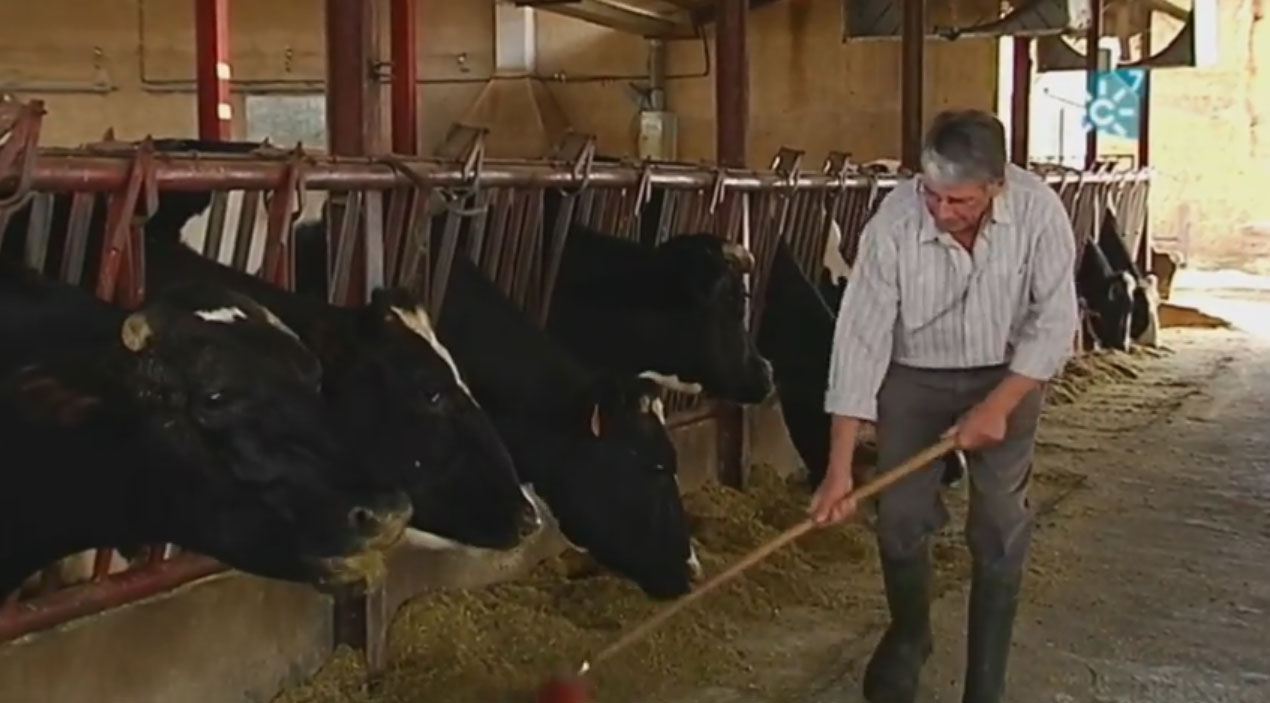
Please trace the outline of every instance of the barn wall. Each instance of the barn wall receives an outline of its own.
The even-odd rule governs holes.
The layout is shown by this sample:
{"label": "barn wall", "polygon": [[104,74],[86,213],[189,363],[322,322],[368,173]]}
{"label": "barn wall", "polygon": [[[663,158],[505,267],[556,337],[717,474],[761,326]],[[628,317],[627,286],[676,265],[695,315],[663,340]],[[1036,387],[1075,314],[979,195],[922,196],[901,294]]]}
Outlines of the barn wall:
{"label": "barn wall", "polygon": [[[841,42],[841,0],[789,0],[764,7],[750,16],[751,127],[750,134],[750,165],[763,168],[781,145],[804,149],[817,166],[827,150],[847,150],[860,159],[899,158],[900,41]],[[637,76],[645,71],[647,48],[641,39],[544,12],[539,17],[539,73],[545,75],[595,74]],[[699,77],[716,59],[712,30],[704,49],[701,41],[670,42],[668,107],[679,115],[679,157],[690,161],[713,160],[714,142],[714,75]],[[994,40],[928,41],[926,113],[951,106],[995,109],[997,48]],[[624,86],[640,77],[616,81],[550,83],[551,90],[577,129],[598,134],[600,149],[608,153],[635,154],[636,105]],[[993,6],[980,0],[955,2],[963,17],[977,7]],[[946,4],[932,4],[931,12],[950,13]],[[934,22],[949,19],[946,15],[932,15]]]}
{"label": "barn wall", "polygon": [[1270,21],[1255,18],[1270,9],[1260,0],[1235,0],[1219,3],[1219,59],[1213,68],[1159,70],[1152,75],[1152,164],[1158,172],[1150,198],[1154,231],[1183,238],[1190,264],[1205,267],[1231,267],[1264,274],[1270,272],[1270,199],[1265,197],[1266,184],[1270,182]]}
{"label": "barn wall", "polygon": [[[48,101],[45,143],[66,145],[97,139],[108,125],[122,138],[139,138],[146,133],[192,135],[195,129],[192,2],[145,0],[47,0],[8,7],[0,27],[0,89]],[[840,43],[840,0],[792,0],[758,10],[751,18],[752,157],[761,166],[782,143],[804,148],[817,160],[829,149],[846,149],[865,159],[898,154],[899,42]],[[628,95],[627,83],[640,80],[646,66],[646,45],[640,39],[548,13],[538,13],[538,74],[565,78],[547,85],[575,128],[597,133],[605,153],[634,154],[636,105]],[[236,136],[244,136],[244,90],[260,93],[320,93],[323,76],[322,0],[278,0],[268,3],[231,0],[231,60],[236,87],[233,98]],[[493,3],[419,0],[420,76],[428,82],[420,87],[423,147],[431,150],[474,100],[493,70]],[[928,43],[928,111],[949,105],[994,107],[996,44],[986,39]],[[713,152],[713,81],[701,41],[671,42],[669,71],[672,77],[668,98],[680,118],[680,156],[691,160],[709,159]],[[385,28],[381,56],[387,57],[386,3],[380,2]],[[962,0],[963,9],[987,0]],[[706,43],[712,64],[715,54],[712,39]],[[591,80],[599,73],[613,80]]]}

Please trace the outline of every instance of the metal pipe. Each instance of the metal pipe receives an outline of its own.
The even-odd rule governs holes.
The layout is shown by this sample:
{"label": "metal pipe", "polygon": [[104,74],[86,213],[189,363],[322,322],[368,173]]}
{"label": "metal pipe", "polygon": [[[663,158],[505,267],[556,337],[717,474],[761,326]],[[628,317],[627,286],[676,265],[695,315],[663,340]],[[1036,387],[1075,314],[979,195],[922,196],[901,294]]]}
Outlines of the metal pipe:
{"label": "metal pipe", "polygon": [[747,160],[746,150],[749,121],[749,87],[747,42],[748,4],[745,0],[718,0],[718,11],[716,37],[719,64],[716,74],[716,162],[722,166],[744,167]]}
{"label": "metal pipe", "polygon": [[919,170],[923,125],[923,84],[925,29],[925,0],[903,0],[901,75],[901,164],[915,171]]}
{"label": "metal pipe", "polygon": [[[1097,84],[1099,46],[1103,24],[1103,0],[1089,0],[1090,19],[1086,34],[1086,70],[1087,96],[1096,96]],[[1091,169],[1097,161],[1098,151],[1098,142],[1097,129],[1091,124],[1086,136],[1085,169]]]}
{"label": "metal pipe", "polygon": [[1030,107],[1032,72],[1031,48],[1033,40],[1029,37],[1013,37],[1013,86],[1011,100],[1011,159],[1017,166],[1026,167],[1029,157],[1030,123]]}
{"label": "metal pipe", "polygon": [[648,41],[648,66],[649,106],[652,111],[664,111],[666,107],[667,48],[665,40],[651,37]]}
{"label": "metal pipe", "polygon": [[417,35],[416,0],[391,0],[390,17],[392,71],[391,75],[392,115],[392,152],[400,154],[418,154],[418,128],[417,59],[416,55]]}
{"label": "metal pipe", "polygon": [[[454,164],[428,159],[402,160],[395,168],[375,159],[310,157],[305,164],[305,188],[320,190],[386,189],[424,184],[443,187],[470,187],[472,179]],[[275,190],[285,176],[288,160],[226,155],[187,156],[155,155],[152,166],[158,189],[176,191],[236,190]],[[552,163],[489,159],[482,168],[479,178],[481,187],[603,187],[638,187],[645,176],[644,168],[595,163],[587,176]],[[130,157],[87,155],[78,149],[41,149],[31,171],[33,189],[77,192],[118,190],[126,181],[131,163]],[[875,181],[859,176],[840,178],[820,173],[802,173],[791,181],[780,173],[726,168],[722,177],[726,190],[759,191],[789,184],[799,188],[830,189],[845,187],[869,189]],[[715,169],[649,164],[646,177],[651,185],[678,190],[712,188],[720,174]],[[17,186],[18,174],[0,174],[0,194],[6,194]],[[1116,174],[1115,179],[1148,179],[1146,171],[1133,174]],[[877,179],[877,185],[884,190],[895,185],[895,177]],[[1112,178],[1106,174],[1087,174],[1087,183]],[[411,177],[400,172],[400,168],[410,169]]]}
{"label": "metal pipe", "polygon": [[198,131],[200,139],[216,141],[228,140],[232,133],[232,111],[229,82],[231,75],[228,46],[228,0],[195,0],[195,35]]}
{"label": "metal pipe", "polygon": [[0,642],[4,642],[78,618],[97,613],[164,592],[186,583],[224,571],[227,567],[210,558],[191,554],[183,554],[139,570],[131,570],[110,576],[100,582],[90,583],[59,591],[32,601],[18,602],[15,608],[0,618]]}

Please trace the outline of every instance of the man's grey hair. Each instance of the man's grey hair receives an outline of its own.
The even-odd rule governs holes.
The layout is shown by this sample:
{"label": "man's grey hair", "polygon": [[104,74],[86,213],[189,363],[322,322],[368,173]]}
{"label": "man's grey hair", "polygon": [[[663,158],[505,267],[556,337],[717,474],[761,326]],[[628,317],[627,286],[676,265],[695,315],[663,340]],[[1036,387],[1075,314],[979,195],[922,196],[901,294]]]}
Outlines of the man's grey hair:
{"label": "man's grey hair", "polygon": [[951,185],[998,182],[1004,179],[1006,162],[1004,127],[994,115],[980,110],[945,110],[936,116],[926,134],[921,153],[921,167],[925,177],[938,184]]}

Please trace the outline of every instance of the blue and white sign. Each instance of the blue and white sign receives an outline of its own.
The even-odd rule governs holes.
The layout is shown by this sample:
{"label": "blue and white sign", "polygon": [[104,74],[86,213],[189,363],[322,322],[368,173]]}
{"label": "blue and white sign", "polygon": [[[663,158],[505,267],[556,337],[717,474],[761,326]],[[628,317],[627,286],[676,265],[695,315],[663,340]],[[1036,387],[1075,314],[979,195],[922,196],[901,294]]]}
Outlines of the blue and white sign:
{"label": "blue and white sign", "polygon": [[1100,133],[1133,140],[1138,139],[1143,86],[1147,70],[1139,68],[1123,68],[1109,71],[1100,71],[1093,75],[1091,90],[1087,90],[1083,128],[1087,131],[1094,129]]}

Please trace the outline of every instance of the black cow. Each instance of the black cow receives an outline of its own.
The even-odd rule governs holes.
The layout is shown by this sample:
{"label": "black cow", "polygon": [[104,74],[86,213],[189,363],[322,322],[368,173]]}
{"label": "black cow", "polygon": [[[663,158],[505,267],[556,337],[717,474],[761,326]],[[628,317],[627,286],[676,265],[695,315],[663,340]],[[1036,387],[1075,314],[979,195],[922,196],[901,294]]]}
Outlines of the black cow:
{"label": "black cow", "polygon": [[[414,297],[404,290],[377,290],[370,304],[356,308],[344,308],[296,295],[197,254],[179,241],[181,227],[211,204],[206,193],[160,193],[158,209],[146,225],[146,286],[153,292],[190,280],[209,282],[249,295],[270,307],[319,355],[325,368],[321,386],[336,415],[338,428],[366,473],[394,483],[409,493],[415,512],[404,543],[421,548],[443,549],[465,546],[510,550],[542,526],[541,519],[529,494],[519,485],[511,459],[489,419],[473,400]],[[90,286],[95,281],[105,223],[105,209],[99,199],[89,226],[85,280]],[[49,268],[58,269],[70,207],[69,197],[58,195],[53,202]],[[24,208],[11,217],[2,256],[9,259],[20,257],[30,209]],[[210,150],[243,150],[237,145],[178,141]]]}
{"label": "black cow", "polygon": [[[705,233],[673,237],[656,248],[607,235],[577,224],[570,225],[548,314],[547,331],[590,367],[643,375],[677,391],[703,393],[738,403],[759,403],[773,392],[772,366],[760,354],[746,328],[746,295],[742,275],[753,267],[753,255],[742,246]],[[543,222],[547,232],[553,232],[559,197],[549,192],[545,198]]]}
{"label": "black cow", "polygon": [[210,287],[186,286],[172,289],[131,314],[74,287],[52,282],[6,261],[0,269],[0,442],[5,454],[0,470],[0,595],[11,591],[30,573],[59,558],[99,545],[172,542],[256,575],[333,587],[382,573],[382,552],[401,537],[412,508],[402,492],[376,485],[354,472],[319,393],[320,363],[272,313],[249,298]]}
{"label": "black cow", "polygon": [[[548,504],[568,542],[600,564],[628,578],[653,598],[672,598],[686,593],[701,569],[692,546],[677,483],[677,458],[666,429],[660,385],[651,380],[589,371],[523,313],[465,257],[455,257],[437,329],[484,409],[488,412],[510,450],[520,474]],[[319,224],[296,227],[297,289],[324,296],[326,281],[321,273],[326,257],[325,225]],[[440,245],[440,231],[433,232],[434,247]]]}

